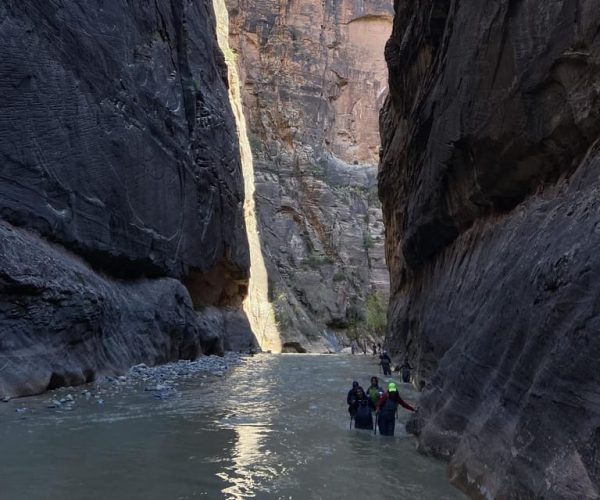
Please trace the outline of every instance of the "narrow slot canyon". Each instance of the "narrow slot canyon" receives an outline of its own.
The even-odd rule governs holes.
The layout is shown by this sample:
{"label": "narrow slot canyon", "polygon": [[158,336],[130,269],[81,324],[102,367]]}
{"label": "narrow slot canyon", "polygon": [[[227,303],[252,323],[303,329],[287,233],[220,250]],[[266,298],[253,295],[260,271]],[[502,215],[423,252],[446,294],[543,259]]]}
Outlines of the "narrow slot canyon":
{"label": "narrow slot canyon", "polygon": [[600,499],[600,253],[600,203],[600,14],[596,0],[392,1],[157,0],[40,2],[33,0],[0,1],[0,443],[0,496],[3,500],[244,498],[503,499]]}

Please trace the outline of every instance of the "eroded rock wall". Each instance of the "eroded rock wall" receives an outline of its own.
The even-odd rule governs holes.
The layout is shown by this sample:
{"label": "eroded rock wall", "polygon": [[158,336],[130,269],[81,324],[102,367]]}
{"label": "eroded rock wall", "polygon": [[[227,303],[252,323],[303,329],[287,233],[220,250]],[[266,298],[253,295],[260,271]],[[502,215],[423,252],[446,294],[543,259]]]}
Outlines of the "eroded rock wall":
{"label": "eroded rock wall", "polygon": [[329,2],[285,2],[246,0],[227,0],[230,19],[231,45],[237,53],[245,112],[254,160],[258,223],[269,279],[269,289],[284,342],[315,350],[322,344],[324,333],[345,332],[364,316],[366,297],[375,294],[387,300],[388,280],[383,257],[383,228],[380,205],[376,195],[376,168],[379,152],[378,111],[388,90],[383,48],[391,30],[391,5],[380,0]]}
{"label": "eroded rock wall", "polygon": [[243,191],[235,126],[228,102],[226,67],[216,39],[211,1],[187,2],[182,0],[34,2],[6,0],[0,6],[0,214],[6,234],[20,235],[2,243],[0,292],[0,359],[19,368],[20,382],[11,378],[15,371],[6,368],[0,371],[0,391],[11,396],[40,389],[55,371],[55,379],[69,380],[69,373],[84,373],[86,379],[103,370],[123,369],[132,362],[157,362],[182,356],[194,356],[211,343],[191,306],[239,309],[247,285],[249,261],[242,209]]}
{"label": "eroded rock wall", "polygon": [[598,253],[600,218],[600,11],[595,1],[537,0],[478,2],[397,0],[393,34],[386,46],[391,92],[381,114],[382,156],[378,181],[386,228],[386,255],[391,274],[389,346],[395,356],[407,354],[417,369],[416,382],[424,387],[418,416],[411,424],[422,449],[448,459],[451,480],[474,497],[507,498],[598,498],[600,491],[600,372],[597,365],[600,358],[600,261]]}

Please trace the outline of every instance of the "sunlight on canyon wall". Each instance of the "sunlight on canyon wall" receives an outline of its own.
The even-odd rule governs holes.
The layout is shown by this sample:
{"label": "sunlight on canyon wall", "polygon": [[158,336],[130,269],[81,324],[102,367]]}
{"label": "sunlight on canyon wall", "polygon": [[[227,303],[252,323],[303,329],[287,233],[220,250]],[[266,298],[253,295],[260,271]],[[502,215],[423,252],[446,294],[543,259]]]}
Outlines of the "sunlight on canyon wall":
{"label": "sunlight on canyon wall", "polygon": [[229,98],[236,120],[245,192],[244,214],[251,259],[251,272],[248,293],[244,303],[244,310],[247,315],[254,333],[262,349],[277,352],[281,351],[281,341],[275,318],[275,313],[273,307],[268,298],[268,277],[263,258],[256,217],[254,195],[255,191],[253,158],[246,128],[246,122],[243,112],[240,84],[235,55],[229,45],[229,18],[224,0],[213,0],[213,6],[216,14],[218,43],[225,57],[228,69],[229,85]]}

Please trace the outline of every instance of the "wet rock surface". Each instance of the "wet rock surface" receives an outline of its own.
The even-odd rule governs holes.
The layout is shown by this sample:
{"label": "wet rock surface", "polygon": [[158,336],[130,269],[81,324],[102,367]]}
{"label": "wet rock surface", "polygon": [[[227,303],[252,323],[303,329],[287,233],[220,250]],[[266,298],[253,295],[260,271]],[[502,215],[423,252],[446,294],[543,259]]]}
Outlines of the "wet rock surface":
{"label": "wet rock surface", "polygon": [[237,53],[244,107],[254,160],[257,215],[262,246],[270,282],[270,293],[284,342],[297,343],[310,351],[333,347],[326,339],[338,333],[342,339],[356,321],[364,318],[366,297],[377,293],[385,302],[388,291],[388,278],[383,256],[383,228],[380,204],[376,194],[376,170],[379,148],[377,129],[378,110],[386,93],[386,69],[383,54],[384,44],[391,30],[391,3],[379,1],[324,3],[309,1],[283,4],[273,1],[227,0],[230,19],[231,46]]}
{"label": "wet rock surface", "polygon": [[598,252],[600,148],[600,56],[599,15],[594,2],[530,1],[512,3],[397,2],[393,35],[385,47],[390,76],[390,96],[383,109],[380,122],[383,146],[379,183],[386,227],[386,254],[391,273],[389,345],[394,356],[408,354],[417,369],[417,383],[424,386],[418,418],[410,423],[410,430],[418,435],[421,449],[449,460],[451,481],[475,497],[526,498],[598,498],[600,491],[600,408],[598,404],[600,338],[598,334],[600,288]]}
{"label": "wet rock surface", "polygon": [[[249,258],[242,211],[243,189],[235,126],[228,102],[225,63],[216,41],[212,4],[208,1],[106,2],[77,0],[65,3],[7,1],[0,4],[0,220],[0,347],[0,395],[28,394],[58,385],[81,383],[96,375],[143,361],[151,364],[223,350],[223,324],[193,310],[217,307],[226,315],[237,314],[247,286]],[[240,331],[239,336],[247,345],[252,333]]]}

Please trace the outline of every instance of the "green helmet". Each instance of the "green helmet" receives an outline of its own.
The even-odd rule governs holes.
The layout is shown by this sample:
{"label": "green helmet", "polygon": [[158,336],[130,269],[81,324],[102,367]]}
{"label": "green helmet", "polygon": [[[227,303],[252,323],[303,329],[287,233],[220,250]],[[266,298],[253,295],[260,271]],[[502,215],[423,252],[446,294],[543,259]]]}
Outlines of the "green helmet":
{"label": "green helmet", "polygon": [[388,392],[397,392],[397,387],[395,383],[392,382],[388,384]]}

